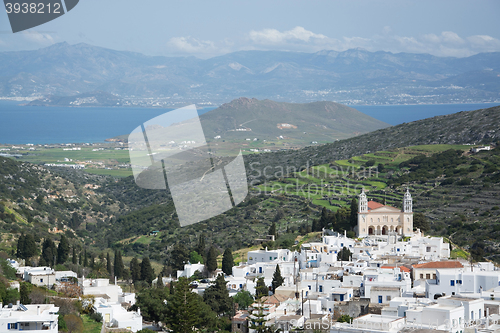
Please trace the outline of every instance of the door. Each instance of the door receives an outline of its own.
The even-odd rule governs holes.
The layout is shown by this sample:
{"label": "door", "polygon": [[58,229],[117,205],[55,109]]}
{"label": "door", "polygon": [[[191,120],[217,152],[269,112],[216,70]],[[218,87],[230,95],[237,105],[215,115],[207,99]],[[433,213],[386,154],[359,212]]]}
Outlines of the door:
{"label": "door", "polygon": [[109,314],[105,314],[105,318],[104,322],[107,323],[111,322],[110,321],[110,314],[108,313]]}

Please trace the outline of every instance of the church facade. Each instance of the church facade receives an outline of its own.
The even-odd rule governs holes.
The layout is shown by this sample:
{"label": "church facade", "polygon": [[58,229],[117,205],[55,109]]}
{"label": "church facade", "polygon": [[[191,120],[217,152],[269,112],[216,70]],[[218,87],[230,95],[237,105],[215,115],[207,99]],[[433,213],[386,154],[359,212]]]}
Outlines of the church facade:
{"label": "church facade", "polygon": [[408,188],[403,199],[403,209],[401,210],[397,208],[379,203],[374,201],[368,201],[367,197],[363,189],[358,201],[358,214],[357,237],[364,237],[374,235],[386,235],[395,233],[402,236],[411,236],[413,233],[413,223],[412,200]]}

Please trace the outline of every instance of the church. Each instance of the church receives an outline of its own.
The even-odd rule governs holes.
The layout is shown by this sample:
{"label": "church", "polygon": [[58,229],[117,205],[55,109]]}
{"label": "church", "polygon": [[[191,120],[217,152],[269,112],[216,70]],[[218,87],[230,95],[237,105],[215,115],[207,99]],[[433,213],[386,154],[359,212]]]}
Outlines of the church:
{"label": "church", "polygon": [[401,210],[397,208],[379,203],[374,201],[368,201],[363,188],[361,195],[359,195],[357,237],[364,237],[374,235],[381,235],[396,234],[402,236],[409,236],[413,235],[413,222],[412,199],[408,189],[404,195],[403,202],[403,209]]}

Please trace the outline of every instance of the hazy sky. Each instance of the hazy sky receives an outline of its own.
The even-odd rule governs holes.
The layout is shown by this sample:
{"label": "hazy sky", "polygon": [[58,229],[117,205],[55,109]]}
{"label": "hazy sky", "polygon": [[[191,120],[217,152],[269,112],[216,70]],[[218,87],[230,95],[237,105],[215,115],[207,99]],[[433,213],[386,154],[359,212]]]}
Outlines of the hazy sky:
{"label": "hazy sky", "polygon": [[24,32],[12,34],[5,11],[0,11],[0,51],[35,49],[64,41],[73,44],[82,42],[113,49],[134,51],[150,55],[192,55],[205,58],[240,50],[288,50],[310,52],[326,49],[342,51],[351,48],[359,47],[372,51],[410,52],[427,53],[440,56],[467,56],[481,52],[500,51],[500,0],[463,1],[459,0],[444,1],[434,0],[397,1],[271,0],[174,0],[80,0],[79,4],[71,11],[58,19]]}

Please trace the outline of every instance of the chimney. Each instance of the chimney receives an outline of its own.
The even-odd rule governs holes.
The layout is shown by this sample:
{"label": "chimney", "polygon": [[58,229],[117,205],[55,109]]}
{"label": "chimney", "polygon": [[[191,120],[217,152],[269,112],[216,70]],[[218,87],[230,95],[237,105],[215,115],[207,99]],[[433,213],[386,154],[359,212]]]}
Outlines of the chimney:
{"label": "chimney", "polygon": [[16,304],[19,308],[20,302],[20,300],[17,300],[16,303]]}
{"label": "chimney", "polygon": [[140,315],[141,315],[141,311],[139,307],[137,310],[137,314]]}
{"label": "chimney", "polygon": [[39,317],[40,313],[40,306],[37,306],[37,314]]}
{"label": "chimney", "polygon": [[113,277],[115,278],[115,283],[113,284],[117,285],[117,276]]}

